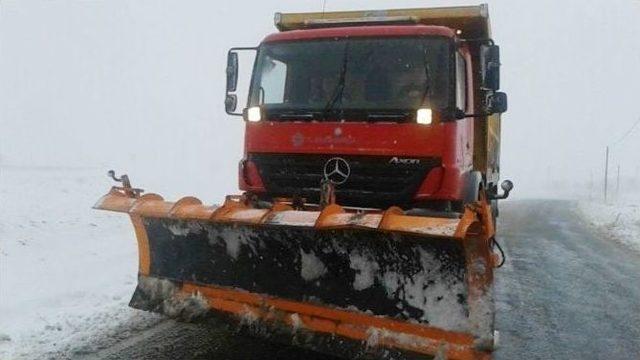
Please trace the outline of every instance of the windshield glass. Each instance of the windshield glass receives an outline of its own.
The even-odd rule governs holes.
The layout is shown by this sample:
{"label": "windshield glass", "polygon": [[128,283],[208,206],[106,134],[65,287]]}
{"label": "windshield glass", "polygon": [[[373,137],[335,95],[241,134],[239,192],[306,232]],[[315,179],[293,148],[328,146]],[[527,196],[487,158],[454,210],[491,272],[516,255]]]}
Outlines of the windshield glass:
{"label": "windshield glass", "polygon": [[249,107],[260,105],[268,118],[273,120],[289,118],[323,120],[366,120],[385,119],[405,120],[412,117],[417,108],[426,107],[436,110],[448,108],[452,84],[450,40],[442,37],[396,38],[385,38],[335,39],[273,43],[266,43],[261,46],[256,65],[249,102]]}

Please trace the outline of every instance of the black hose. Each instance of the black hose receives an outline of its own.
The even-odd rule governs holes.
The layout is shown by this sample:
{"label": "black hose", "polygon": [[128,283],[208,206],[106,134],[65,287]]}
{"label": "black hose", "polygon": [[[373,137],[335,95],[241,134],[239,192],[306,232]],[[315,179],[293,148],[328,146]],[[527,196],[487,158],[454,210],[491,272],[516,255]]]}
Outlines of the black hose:
{"label": "black hose", "polygon": [[499,265],[495,268],[499,268],[503,266],[506,260],[506,257],[504,252],[500,245],[496,240],[495,238],[491,238],[492,241],[498,249],[501,255],[501,261]]}

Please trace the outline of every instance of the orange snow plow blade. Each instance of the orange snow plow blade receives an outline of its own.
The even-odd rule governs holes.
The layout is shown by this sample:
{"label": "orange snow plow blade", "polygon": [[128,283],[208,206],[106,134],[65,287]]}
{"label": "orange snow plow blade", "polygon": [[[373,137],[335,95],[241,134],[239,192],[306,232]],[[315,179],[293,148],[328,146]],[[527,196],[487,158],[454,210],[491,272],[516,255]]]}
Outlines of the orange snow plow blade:
{"label": "orange snow plow blade", "polygon": [[139,283],[129,306],[181,318],[217,315],[236,321],[252,333],[345,357],[406,358],[489,359],[494,346],[492,288],[495,259],[490,248],[494,230],[489,206],[483,202],[468,206],[459,218],[442,218],[406,215],[398,207],[379,212],[347,209],[333,203],[321,209],[311,204],[294,209],[288,201],[277,202],[267,209],[253,207],[246,198],[230,195],[222,206],[207,206],[191,196],[172,203],[155,194],[142,195],[130,188],[113,187],[93,208],[128,213],[132,219],[139,246]]}

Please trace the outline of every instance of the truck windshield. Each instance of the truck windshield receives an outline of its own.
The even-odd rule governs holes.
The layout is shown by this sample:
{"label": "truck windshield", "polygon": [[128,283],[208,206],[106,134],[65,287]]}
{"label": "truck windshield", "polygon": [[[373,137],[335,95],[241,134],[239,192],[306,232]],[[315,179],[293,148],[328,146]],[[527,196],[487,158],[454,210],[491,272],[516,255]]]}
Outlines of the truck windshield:
{"label": "truck windshield", "polygon": [[333,121],[337,120],[352,121],[409,121],[419,107],[427,107],[436,110],[447,108],[450,103],[453,82],[450,40],[442,37],[424,37],[420,38],[359,38],[269,43],[263,44],[260,48],[252,83],[249,106],[261,106],[269,120],[305,119]]}

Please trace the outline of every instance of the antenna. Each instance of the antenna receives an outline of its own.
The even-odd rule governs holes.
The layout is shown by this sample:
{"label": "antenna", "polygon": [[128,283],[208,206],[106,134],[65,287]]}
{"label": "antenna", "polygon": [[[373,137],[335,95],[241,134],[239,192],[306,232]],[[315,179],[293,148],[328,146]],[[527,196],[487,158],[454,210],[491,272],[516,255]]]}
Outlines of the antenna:
{"label": "antenna", "polygon": [[322,9],[322,17],[324,20],[324,16],[326,5],[326,0],[323,0]]}

